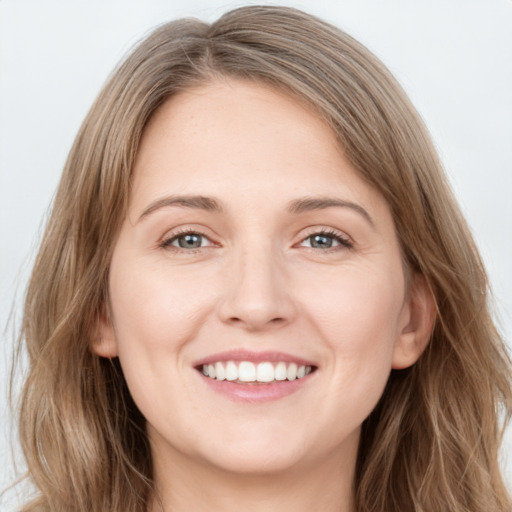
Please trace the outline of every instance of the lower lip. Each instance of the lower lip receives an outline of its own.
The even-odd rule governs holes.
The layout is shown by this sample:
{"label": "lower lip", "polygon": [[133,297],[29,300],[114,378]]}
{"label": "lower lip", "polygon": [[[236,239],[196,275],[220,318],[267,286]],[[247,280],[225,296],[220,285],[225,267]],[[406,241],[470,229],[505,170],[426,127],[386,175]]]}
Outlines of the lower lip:
{"label": "lower lip", "polygon": [[253,403],[268,402],[281,399],[294,393],[302,388],[310,379],[313,374],[291,381],[276,381],[269,383],[246,383],[246,384],[225,380],[221,381],[199,374],[206,384],[216,392],[234,401],[246,402]]}

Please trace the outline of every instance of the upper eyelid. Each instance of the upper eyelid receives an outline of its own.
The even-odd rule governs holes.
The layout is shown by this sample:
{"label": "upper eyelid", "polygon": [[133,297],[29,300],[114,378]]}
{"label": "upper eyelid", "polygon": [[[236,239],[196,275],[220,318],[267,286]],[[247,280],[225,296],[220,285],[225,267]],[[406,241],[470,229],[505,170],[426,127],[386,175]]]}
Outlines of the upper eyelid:
{"label": "upper eyelid", "polygon": [[[318,226],[312,226],[301,230],[302,234],[300,236],[302,240],[316,234],[324,234],[332,236],[336,236],[346,240],[352,241],[352,237],[348,235],[345,231],[329,226],[324,226],[320,225]],[[305,230],[306,234],[303,234]]]}
{"label": "upper eyelid", "polygon": [[[200,227],[190,226],[192,227],[177,227],[166,231],[162,238],[178,236],[182,234],[186,234],[190,233],[202,235],[206,237],[211,237],[205,232],[211,230],[204,229]],[[340,236],[349,237],[345,232],[336,228],[325,226],[310,226],[305,228],[301,228],[299,232],[308,231],[306,236],[303,232],[302,236],[306,237],[314,234],[318,234],[322,233],[336,235]]]}
{"label": "upper eyelid", "polygon": [[[296,235],[298,239],[293,245],[295,245],[302,242],[313,235],[320,234],[339,238],[344,241],[352,244],[354,243],[353,239],[345,232],[331,226],[325,226],[319,225],[317,226],[311,226],[301,229],[299,233]],[[207,229],[201,229],[201,227],[192,226],[188,227],[177,227],[166,232],[160,239],[160,244],[170,244],[170,242],[181,236],[188,234],[196,234],[206,238],[214,245],[218,245],[220,243],[214,239],[217,238],[209,234]]]}
{"label": "upper eyelid", "polygon": [[[352,249],[354,246],[354,242],[350,238],[336,234],[336,233],[319,232],[317,233],[313,233],[301,239],[296,245],[300,246],[309,239],[310,239],[317,235],[324,236],[334,239],[337,243],[337,245],[327,248],[322,249],[322,253],[334,249],[343,248],[348,249]],[[317,250],[317,248],[305,247],[306,249],[310,249]]]}
{"label": "upper eyelid", "polygon": [[164,248],[168,248],[173,247],[179,250],[184,248],[174,247],[173,242],[181,236],[184,236],[188,234],[196,234],[207,239],[211,245],[194,249],[184,249],[187,251],[191,251],[212,246],[218,245],[218,242],[215,241],[212,236],[206,234],[203,230],[196,228],[189,228],[176,228],[175,227],[176,231],[172,230],[166,232],[160,239],[158,243],[158,247]]}
{"label": "upper eyelid", "polygon": [[208,230],[204,228],[193,226],[187,227],[183,227],[179,226],[168,230],[162,235],[161,240],[172,239],[178,237],[182,235],[191,234],[197,234],[209,239],[213,241],[214,236],[207,232],[211,230]]}

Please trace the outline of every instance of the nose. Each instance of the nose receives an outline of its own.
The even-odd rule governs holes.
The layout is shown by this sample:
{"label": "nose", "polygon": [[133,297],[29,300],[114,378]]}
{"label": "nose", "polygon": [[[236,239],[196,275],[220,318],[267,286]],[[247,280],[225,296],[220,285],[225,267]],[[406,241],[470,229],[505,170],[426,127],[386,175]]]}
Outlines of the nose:
{"label": "nose", "polygon": [[291,294],[284,263],[269,251],[261,251],[261,246],[259,251],[244,250],[236,256],[228,273],[226,290],[218,312],[222,321],[249,331],[262,331],[286,325],[295,318],[297,308]]}

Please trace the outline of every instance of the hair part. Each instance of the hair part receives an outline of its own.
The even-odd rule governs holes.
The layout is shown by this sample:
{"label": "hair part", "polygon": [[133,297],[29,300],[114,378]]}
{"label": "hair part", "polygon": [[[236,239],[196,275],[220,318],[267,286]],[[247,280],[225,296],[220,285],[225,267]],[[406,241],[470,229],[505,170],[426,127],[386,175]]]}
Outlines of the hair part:
{"label": "hair part", "polygon": [[20,435],[30,477],[40,492],[36,499],[25,506],[24,511],[146,511],[154,496],[151,455],[143,418],[129,394],[118,361],[99,358],[91,351],[99,316],[107,315],[109,263],[117,234],[128,207],[133,164],[143,130],[154,113],[170,96],[217,79],[241,79],[271,85],[310,105],[333,130],[344,153],[363,179],[382,194],[390,206],[407,269],[423,275],[436,301],[437,321],[428,348],[415,366],[405,370],[393,370],[381,401],[363,425],[355,485],[357,511],[371,512],[414,511],[504,512],[512,506],[500,473],[498,452],[505,421],[510,418],[512,403],[510,360],[489,313],[487,277],[469,230],[454,199],[428,133],[400,86],[381,62],[362,45],[333,26],[294,9],[282,7],[245,7],[229,12],[210,25],[190,18],[162,25],[146,38],[113,73],[86,117],[68,157],[27,293],[21,337],[29,353],[30,371],[21,395]]}

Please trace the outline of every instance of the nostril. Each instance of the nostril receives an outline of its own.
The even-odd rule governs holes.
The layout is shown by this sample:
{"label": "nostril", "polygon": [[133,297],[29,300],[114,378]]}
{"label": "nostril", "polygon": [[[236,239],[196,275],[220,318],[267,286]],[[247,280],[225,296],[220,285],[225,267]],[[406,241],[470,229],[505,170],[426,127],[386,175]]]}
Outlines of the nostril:
{"label": "nostril", "polygon": [[249,330],[256,330],[263,329],[270,326],[280,326],[286,323],[286,318],[282,317],[278,317],[270,318],[264,316],[266,315],[251,314],[244,317],[237,316],[233,316],[228,318],[228,323],[235,325],[241,325],[245,326]]}

